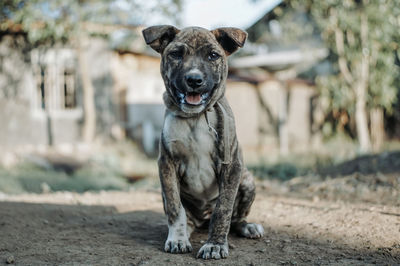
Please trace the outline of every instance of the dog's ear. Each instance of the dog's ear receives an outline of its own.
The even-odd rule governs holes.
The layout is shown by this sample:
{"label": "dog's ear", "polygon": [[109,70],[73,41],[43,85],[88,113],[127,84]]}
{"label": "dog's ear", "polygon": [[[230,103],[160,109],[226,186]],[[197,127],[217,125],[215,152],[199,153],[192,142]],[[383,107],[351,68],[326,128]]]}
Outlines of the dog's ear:
{"label": "dog's ear", "polygon": [[173,26],[167,25],[157,25],[159,26],[155,26],[149,27],[143,30],[142,33],[145,40],[146,44],[150,45],[156,52],[160,53],[164,52],[163,51],[166,47],[175,37],[179,30]]}
{"label": "dog's ear", "polygon": [[243,47],[247,37],[247,33],[244,31],[237,28],[229,27],[222,27],[211,31],[214,35],[216,39],[225,51],[227,56],[235,52],[238,48]]}

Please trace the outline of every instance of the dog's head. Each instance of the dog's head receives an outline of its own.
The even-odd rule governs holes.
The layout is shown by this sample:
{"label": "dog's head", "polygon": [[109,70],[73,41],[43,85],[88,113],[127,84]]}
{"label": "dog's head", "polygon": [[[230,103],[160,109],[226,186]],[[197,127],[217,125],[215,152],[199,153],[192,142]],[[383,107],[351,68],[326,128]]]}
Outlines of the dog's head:
{"label": "dog's head", "polygon": [[200,113],[216,102],[224,94],[225,88],[224,84],[228,73],[227,57],[239,48],[243,46],[248,33],[236,28],[219,28],[211,31],[197,27],[192,27],[179,30],[172,26],[162,25],[147,28],[143,30],[143,35],[146,42],[156,51],[161,54],[162,59],[161,64],[161,73],[165,83],[168,95],[179,109],[186,114],[191,115]]}

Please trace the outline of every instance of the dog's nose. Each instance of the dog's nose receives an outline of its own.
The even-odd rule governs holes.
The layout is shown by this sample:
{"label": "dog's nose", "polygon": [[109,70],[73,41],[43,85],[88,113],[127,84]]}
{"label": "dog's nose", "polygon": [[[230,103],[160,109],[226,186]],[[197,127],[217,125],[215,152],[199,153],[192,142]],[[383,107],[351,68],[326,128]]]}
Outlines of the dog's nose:
{"label": "dog's nose", "polygon": [[184,78],[188,86],[194,89],[198,88],[199,87],[203,84],[204,81],[203,76],[200,72],[190,72],[186,74]]}

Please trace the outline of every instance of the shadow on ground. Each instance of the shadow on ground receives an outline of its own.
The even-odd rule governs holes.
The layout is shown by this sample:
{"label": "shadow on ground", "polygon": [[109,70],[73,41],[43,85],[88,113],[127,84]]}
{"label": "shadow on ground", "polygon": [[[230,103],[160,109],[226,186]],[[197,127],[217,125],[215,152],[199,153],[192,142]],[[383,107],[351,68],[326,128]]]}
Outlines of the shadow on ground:
{"label": "shadow on ground", "polygon": [[351,160],[346,161],[320,170],[321,175],[329,175],[334,177],[339,176],[343,176],[350,175],[356,173],[364,174],[364,175],[380,173],[385,174],[389,174],[400,173],[400,151],[393,152],[384,152],[379,154],[359,156]]}
{"label": "shadow on ground", "polygon": [[[123,213],[118,212],[114,207],[74,205],[37,204],[16,202],[0,202],[0,264],[5,264],[7,260],[18,265],[69,265],[76,264],[99,265],[195,265],[214,264],[216,261],[206,261],[195,259],[195,254],[207,236],[205,231],[193,233],[191,241],[195,252],[187,254],[166,254],[162,250],[167,234],[166,220],[163,213],[159,210],[134,211]],[[398,264],[400,261],[394,257],[386,250],[377,251],[359,250],[343,246],[339,243],[330,243],[325,239],[309,239],[300,237],[296,234],[289,234],[280,229],[264,224],[266,235],[262,240],[249,240],[230,235],[230,254],[229,258],[219,261],[217,265],[265,265],[269,264],[304,265],[316,264],[321,265],[333,264],[340,265],[350,264],[354,265],[377,264]]]}

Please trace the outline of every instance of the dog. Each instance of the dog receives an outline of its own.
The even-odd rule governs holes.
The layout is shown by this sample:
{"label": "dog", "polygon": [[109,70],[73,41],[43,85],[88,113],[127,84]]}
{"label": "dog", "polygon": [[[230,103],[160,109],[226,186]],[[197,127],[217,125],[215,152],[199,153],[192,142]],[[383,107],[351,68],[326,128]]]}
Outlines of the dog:
{"label": "dog", "polygon": [[230,230],[248,238],[261,238],[265,232],[261,225],[247,222],[246,217],[255,198],[255,186],[253,177],[244,165],[236,133],[233,113],[224,95],[228,70],[227,57],[244,45],[248,33],[236,28],[219,28],[211,31],[198,27],[191,27],[180,30],[173,26],[161,25],[147,28],[142,31],[146,43],[157,52],[161,54],[161,73],[166,89],[163,95],[166,110],[160,142],[160,150],[158,163],[164,208],[168,221],[168,237],[165,243],[164,251],[172,253],[184,253],[193,251],[189,238],[193,229],[209,226],[208,239],[198,252],[196,257],[206,259],[219,259],[228,257],[229,249],[227,237]]}

